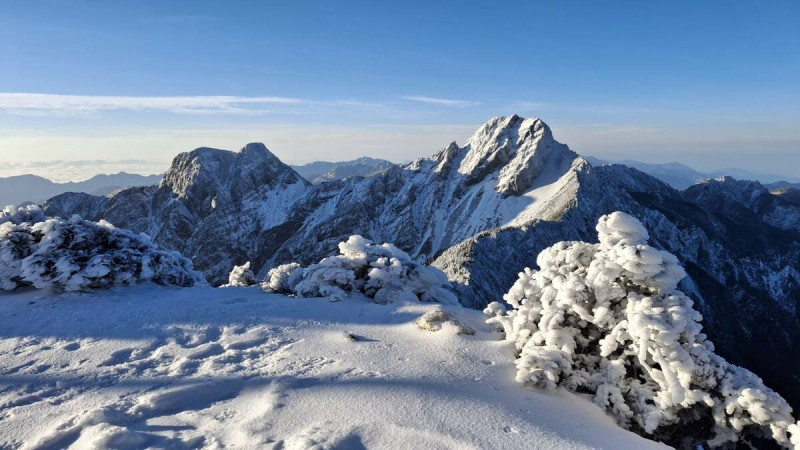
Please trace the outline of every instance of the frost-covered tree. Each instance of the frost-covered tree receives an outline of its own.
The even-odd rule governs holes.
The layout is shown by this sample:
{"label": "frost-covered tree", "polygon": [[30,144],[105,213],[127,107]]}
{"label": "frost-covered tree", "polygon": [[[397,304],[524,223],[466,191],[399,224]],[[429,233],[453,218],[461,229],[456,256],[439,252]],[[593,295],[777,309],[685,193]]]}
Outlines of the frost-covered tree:
{"label": "frost-covered tree", "polygon": [[730,446],[769,437],[782,446],[800,448],[800,427],[793,420],[791,406],[752,373],[729,363],[714,353],[714,346],[701,331],[701,316],[693,307],[693,303],[676,285],[686,275],[674,255],[647,245],[648,233],[641,223],[627,214],[616,212],[600,219],[598,224],[599,244],[561,242],[541,252],[537,260],[540,270],[525,269],[504,298],[511,309],[495,301],[486,308],[490,323],[500,325],[517,350],[517,381],[551,389],[560,386],[572,391],[592,393],[595,402],[616,418],[621,425],[647,436],[685,448]]}
{"label": "frost-covered tree", "polygon": [[0,218],[0,237],[0,289],[12,290],[20,286],[32,285],[37,288],[58,288],[70,291],[101,288],[147,281],[168,285],[190,286],[203,281],[202,274],[193,270],[191,261],[176,252],[161,250],[146,236],[115,228],[107,222],[93,223],[76,216],[69,220],[54,218],[46,219],[36,207],[14,211],[7,208]]}
{"label": "frost-covered tree", "polygon": [[407,300],[453,304],[458,304],[456,296],[445,287],[450,283],[445,274],[437,268],[426,266],[414,260],[406,253],[391,244],[373,245],[372,242],[355,234],[346,241],[339,244],[340,254],[325,258],[318,263],[304,268],[295,263],[279,266],[271,270],[262,285],[267,291],[289,293],[302,297],[328,297],[335,301],[343,299],[349,292],[360,292],[373,299],[377,303],[386,303],[398,300]]}
{"label": "frost-covered tree", "polygon": [[34,223],[44,221],[46,218],[41,208],[36,205],[29,205],[24,207],[20,207],[8,206],[1,210],[0,211],[0,224],[8,223],[9,222],[14,224],[27,223]]}
{"label": "frost-covered tree", "polygon": [[267,279],[262,283],[262,287],[265,291],[285,293],[292,293],[294,288],[301,280],[303,275],[303,271],[298,263],[289,263],[275,267],[268,272]]}
{"label": "frost-covered tree", "polygon": [[255,274],[251,271],[251,264],[249,261],[240,266],[234,266],[229,275],[229,282],[221,287],[246,287],[255,284],[256,280]]}

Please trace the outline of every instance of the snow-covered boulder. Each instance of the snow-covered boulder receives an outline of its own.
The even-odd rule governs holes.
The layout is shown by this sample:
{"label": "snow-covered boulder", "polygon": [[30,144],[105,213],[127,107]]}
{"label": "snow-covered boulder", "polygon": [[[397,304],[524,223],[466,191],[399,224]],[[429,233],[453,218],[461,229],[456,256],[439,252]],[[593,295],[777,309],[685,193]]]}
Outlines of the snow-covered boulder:
{"label": "snow-covered boulder", "polygon": [[93,223],[74,216],[69,220],[46,218],[36,206],[14,211],[8,208],[0,215],[0,289],[12,290],[20,286],[32,285],[37,288],[58,288],[71,291],[111,287],[145,281],[166,285],[191,286],[204,281],[201,274],[193,270],[191,261],[176,252],[161,250],[146,236],[115,228],[107,222]]}
{"label": "snow-covered boulder", "polygon": [[755,374],[729,363],[714,353],[714,346],[701,331],[701,314],[693,309],[693,303],[676,285],[686,275],[673,254],[647,246],[648,233],[635,218],[619,211],[602,217],[598,222],[599,244],[561,242],[541,252],[537,260],[540,270],[525,269],[504,298],[511,309],[495,301],[484,310],[492,317],[487,321],[501,326],[507,339],[515,344],[517,352],[517,381],[551,389],[560,386],[572,391],[592,393],[595,402],[615,417],[621,425],[647,436],[681,447],[703,443],[713,447],[732,442],[770,437],[783,446],[800,448],[800,429],[792,417],[792,409],[783,398],[767,387]]}
{"label": "snow-covered boulder", "polygon": [[447,289],[449,282],[445,274],[438,268],[426,266],[414,260],[406,253],[391,244],[376,245],[361,236],[354,235],[344,242],[339,243],[340,254],[322,259],[319,263],[303,268],[296,264],[288,264],[277,267],[271,270],[262,285],[266,291],[295,294],[299,297],[328,297],[335,301],[344,298],[348,292],[360,292],[373,299],[377,303],[387,303],[399,300],[408,300],[449,304],[458,304],[457,297]]}
{"label": "snow-covered boulder", "polygon": [[439,331],[446,327],[450,327],[454,329],[456,334],[463,335],[475,335],[475,330],[463,323],[454,315],[446,311],[440,307],[428,311],[419,318],[415,322],[420,329],[433,332]]}

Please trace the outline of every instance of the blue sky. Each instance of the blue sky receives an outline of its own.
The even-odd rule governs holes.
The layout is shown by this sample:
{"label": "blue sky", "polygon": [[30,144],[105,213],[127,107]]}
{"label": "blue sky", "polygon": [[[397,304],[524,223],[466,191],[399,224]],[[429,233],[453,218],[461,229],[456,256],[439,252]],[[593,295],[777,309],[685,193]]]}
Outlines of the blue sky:
{"label": "blue sky", "polygon": [[[40,162],[102,160],[104,169],[159,170],[178,152],[204,145],[235,149],[250,141],[262,141],[286,162],[347,159],[365,154],[400,161],[430,154],[453,140],[462,142],[489,117],[514,113],[543,118],[559,139],[581,153],[612,159],[630,158],[651,162],[681,161],[702,170],[736,166],[766,172],[800,176],[800,1],[747,2],[525,2],[514,5],[482,2],[159,2],[0,1],[0,174],[35,170]],[[62,177],[80,177],[66,170]]]}

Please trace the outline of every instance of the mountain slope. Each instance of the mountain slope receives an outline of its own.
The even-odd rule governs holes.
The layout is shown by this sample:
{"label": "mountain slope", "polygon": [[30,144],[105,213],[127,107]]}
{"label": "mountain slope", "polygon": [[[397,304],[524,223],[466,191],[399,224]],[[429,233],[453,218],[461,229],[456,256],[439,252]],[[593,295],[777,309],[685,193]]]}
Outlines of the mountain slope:
{"label": "mountain slope", "polygon": [[1,296],[0,315],[16,319],[0,323],[0,371],[4,374],[0,403],[0,447],[11,448],[394,448],[399,445],[441,449],[490,448],[638,448],[667,448],[623,430],[587,399],[564,392],[546,393],[518,385],[509,374],[513,371],[513,349],[485,324],[483,313],[458,307],[446,307],[448,312],[475,329],[475,335],[461,335],[446,322],[439,331],[422,330],[414,321],[440,306],[418,302],[378,305],[357,295],[334,304],[325,299],[298,299],[266,294],[255,288],[199,288],[173,289],[144,285],[102,292],[53,295],[30,291]]}
{"label": "mountain slope", "polygon": [[727,360],[752,369],[795,405],[800,407],[800,350],[794,345],[800,338],[800,233],[796,226],[799,207],[766,191],[760,184],[729,179],[714,180],[682,192],[636,169],[620,165],[594,166],[557,141],[543,121],[510,116],[491,119],[462,146],[453,143],[434,155],[369,178],[356,177],[312,186],[269,153],[247,170],[234,170],[243,154],[203,148],[178,157],[157,191],[128,189],[105,200],[67,195],[51,199],[45,210],[52,215],[78,213],[151,234],[160,245],[182,251],[214,283],[224,282],[232,265],[250,261],[261,275],[277,264],[294,261],[306,264],[316,262],[353,233],[380,242],[391,242],[412,255],[431,261],[451,276],[463,305],[481,307],[502,297],[523,267],[536,267],[536,254],[556,242],[573,239],[592,242],[595,238],[594,226],[600,216],[620,209],[640,219],[653,237],[653,245],[676,254],[690,275],[680,287],[694,297],[707,322],[706,330]]}
{"label": "mountain slope", "polygon": [[776,190],[788,188],[800,189],[800,183],[793,183],[786,181],[776,181],[778,182],[769,183],[764,186],[771,190],[771,191]]}
{"label": "mountain slope", "polygon": [[56,183],[41,177],[33,175],[23,175],[4,178],[0,178],[0,205],[17,205],[27,202],[40,202],[65,192],[76,192],[87,193],[100,196],[106,195],[123,188],[158,184],[161,179],[160,175],[145,176],[121,172],[116,174],[106,175],[97,175],[87,180],[80,182]]}

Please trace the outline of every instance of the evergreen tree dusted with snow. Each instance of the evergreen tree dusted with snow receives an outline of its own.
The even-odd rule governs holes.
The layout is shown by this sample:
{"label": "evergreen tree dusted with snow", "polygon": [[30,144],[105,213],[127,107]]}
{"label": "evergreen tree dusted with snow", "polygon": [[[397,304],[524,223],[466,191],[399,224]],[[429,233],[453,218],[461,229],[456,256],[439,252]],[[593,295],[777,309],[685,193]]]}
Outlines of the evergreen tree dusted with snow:
{"label": "evergreen tree dusted with snow", "polygon": [[714,353],[714,346],[701,331],[701,315],[692,307],[693,303],[676,285],[686,275],[673,255],[646,245],[649,236],[642,224],[627,214],[618,212],[601,217],[598,224],[599,244],[561,242],[541,252],[537,260],[540,271],[526,269],[503,299],[513,308],[509,311],[497,301],[489,305],[484,312],[493,316],[487,321],[502,326],[507,340],[515,344],[517,351],[517,381],[551,389],[561,386],[569,390],[594,394],[594,402],[604,408],[627,428],[679,447],[694,448],[699,444],[709,447],[725,446],[771,438],[782,446],[800,448],[800,425],[794,423],[791,407],[753,373],[729,363]]}
{"label": "evergreen tree dusted with snow", "polygon": [[[355,235],[338,244],[340,254],[322,259],[319,263],[304,267],[295,263],[285,264],[271,269],[261,286],[267,291],[292,294],[301,297],[327,297],[335,301],[341,300],[350,292],[359,292],[373,299],[377,303],[385,304],[394,301],[412,301],[435,302],[446,304],[458,304],[457,297],[445,287],[450,284],[445,274],[437,268],[426,266],[420,262],[414,260],[406,253],[391,244],[376,245],[361,236]],[[244,266],[237,266],[231,274],[231,282],[241,278],[238,274]]]}
{"label": "evergreen tree dusted with snow", "polygon": [[104,221],[97,223],[86,221],[77,216],[70,219],[46,218],[36,206],[22,209],[6,208],[0,215],[0,289],[12,290],[20,286],[32,285],[37,288],[57,288],[73,291],[102,288],[145,281],[168,285],[190,286],[203,281],[202,275],[193,270],[191,261],[176,252],[161,250],[145,236],[116,228]]}

